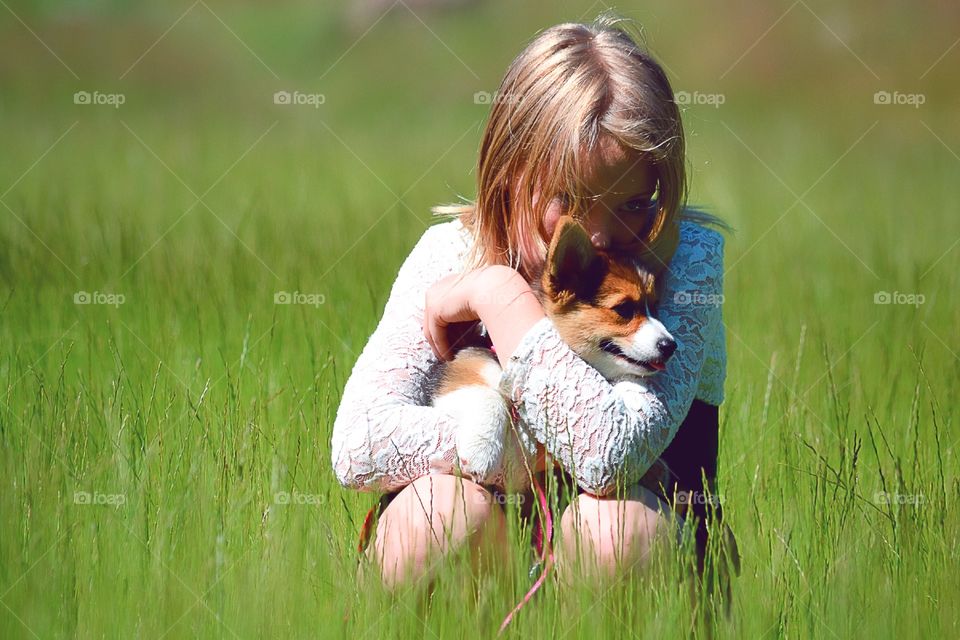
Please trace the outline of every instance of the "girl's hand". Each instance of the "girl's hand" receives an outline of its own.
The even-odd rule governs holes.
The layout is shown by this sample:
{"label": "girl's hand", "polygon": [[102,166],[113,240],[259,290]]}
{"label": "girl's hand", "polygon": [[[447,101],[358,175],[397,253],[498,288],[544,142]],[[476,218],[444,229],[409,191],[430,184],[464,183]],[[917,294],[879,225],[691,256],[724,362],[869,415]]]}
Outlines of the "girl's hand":
{"label": "girl's hand", "polygon": [[504,367],[523,335],[545,315],[539,302],[528,284],[517,271],[506,266],[493,265],[462,274],[454,274],[440,280],[428,289],[426,296],[423,325],[424,334],[438,359],[445,360],[452,358],[449,325],[460,322],[483,321],[502,367]]}
{"label": "girl's hand", "polygon": [[474,322],[479,320],[479,316],[473,308],[471,302],[472,289],[477,271],[464,274],[452,274],[437,281],[426,291],[423,322],[423,332],[436,357],[442,360],[450,360],[453,356],[451,345],[456,346],[456,339],[452,340],[450,324]]}

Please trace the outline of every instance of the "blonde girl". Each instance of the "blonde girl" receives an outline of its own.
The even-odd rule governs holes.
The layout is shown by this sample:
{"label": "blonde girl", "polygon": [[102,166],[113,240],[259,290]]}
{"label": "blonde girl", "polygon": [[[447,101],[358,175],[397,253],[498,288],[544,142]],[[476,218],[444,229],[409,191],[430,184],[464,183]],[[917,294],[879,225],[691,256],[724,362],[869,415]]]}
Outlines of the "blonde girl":
{"label": "blonde girl", "polygon": [[[359,357],[346,384],[334,426],[331,463],[342,487],[382,494],[372,544],[362,550],[391,589],[430,574],[444,556],[464,546],[505,550],[504,495],[528,489],[499,472],[475,482],[458,476],[453,418],[427,404],[424,386],[431,365],[451,357],[465,323],[482,323],[502,365],[501,390],[514,402],[519,443],[535,474],[558,473],[571,480],[577,492],[560,515],[556,566],[562,577],[575,558],[604,575],[643,567],[655,540],[675,528],[669,506],[640,480],[658,461],[693,482],[716,474],[717,409],[723,398],[726,341],[721,317],[723,238],[703,224],[717,221],[712,216],[685,208],[686,183],[683,127],[670,85],[660,65],[636,43],[622,19],[605,13],[590,24],[562,23],[538,34],[511,64],[494,99],[479,153],[477,200],[469,205],[434,209],[454,219],[428,228],[400,268],[381,319]],[[529,285],[542,266],[554,226],[563,213],[579,219],[595,246],[660,273],[664,288],[656,314],[680,345],[664,372],[644,384],[632,381],[609,382],[561,341]]]}

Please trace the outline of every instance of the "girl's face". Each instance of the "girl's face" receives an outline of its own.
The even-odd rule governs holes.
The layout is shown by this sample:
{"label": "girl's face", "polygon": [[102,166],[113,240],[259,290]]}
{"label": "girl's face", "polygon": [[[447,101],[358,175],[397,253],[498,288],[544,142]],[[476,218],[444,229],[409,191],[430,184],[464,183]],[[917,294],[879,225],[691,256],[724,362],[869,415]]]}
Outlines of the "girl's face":
{"label": "girl's face", "polygon": [[[627,154],[618,146],[609,145],[599,154],[592,174],[586,182],[587,191],[592,197],[581,222],[588,233],[594,246],[599,249],[618,249],[640,242],[645,236],[648,227],[655,218],[657,181],[655,171],[650,163],[634,154]],[[549,204],[544,217],[545,242],[549,243],[560,216],[566,213],[567,203],[561,198],[556,198]]]}

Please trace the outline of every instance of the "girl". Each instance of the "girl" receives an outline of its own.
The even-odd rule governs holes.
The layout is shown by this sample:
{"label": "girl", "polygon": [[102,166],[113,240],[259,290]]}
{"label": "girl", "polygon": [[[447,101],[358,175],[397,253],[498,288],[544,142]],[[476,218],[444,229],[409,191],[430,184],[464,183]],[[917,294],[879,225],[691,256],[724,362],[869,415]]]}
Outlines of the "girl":
{"label": "girl", "polygon": [[[501,390],[515,402],[517,442],[535,474],[559,474],[576,491],[561,514],[557,569],[562,577],[576,555],[606,574],[642,564],[661,532],[672,530],[670,509],[654,489],[664,483],[640,481],[656,463],[701,492],[701,468],[709,481],[715,476],[718,406],[724,397],[725,337],[721,316],[723,237],[701,223],[723,224],[710,215],[684,208],[686,191],[684,141],[680,115],[665,73],[622,27],[623,20],[604,13],[590,24],[561,24],[541,32],[511,64],[493,102],[478,160],[478,196],[474,204],[434,208],[435,214],[457,214],[453,220],[428,228],[401,267],[380,321],[358,359],[345,387],[332,434],[332,460],[336,477],[345,488],[382,492],[373,546],[362,550],[379,568],[384,584],[391,588],[431,573],[438,560],[462,546],[505,550],[504,488],[508,483],[502,471],[476,482],[456,476],[455,424],[449,416],[428,405],[423,388],[430,365],[451,358],[466,325],[481,321],[502,365]],[[664,372],[642,384],[632,381],[609,382],[563,343],[529,287],[542,266],[554,226],[563,213],[580,221],[597,247],[658,272],[665,283],[656,315],[680,345]]]}

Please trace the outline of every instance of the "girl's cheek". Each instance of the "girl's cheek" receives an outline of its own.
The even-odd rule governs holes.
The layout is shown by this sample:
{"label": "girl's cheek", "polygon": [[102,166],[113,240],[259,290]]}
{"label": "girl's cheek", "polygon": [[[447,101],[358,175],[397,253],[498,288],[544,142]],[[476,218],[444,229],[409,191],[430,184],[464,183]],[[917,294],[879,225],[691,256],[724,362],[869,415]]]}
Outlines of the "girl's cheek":
{"label": "girl's cheek", "polygon": [[653,222],[655,216],[655,212],[652,208],[647,215],[635,215],[629,226],[631,231],[630,236],[627,240],[631,243],[645,238]]}
{"label": "girl's cheek", "polygon": [[632,234],[631,232],[628,242],[633,242],[644,239],[646,229],[648,225],[646,220],[642,220],[631,225]]}
{"label": "girl's cheek", "polygon": [[547,236],[544,240],[549,241],[552,237],[557,224],[562,214],[562,207],[560,202],[557,198],[550,202],[544,214],[543,226]]}

